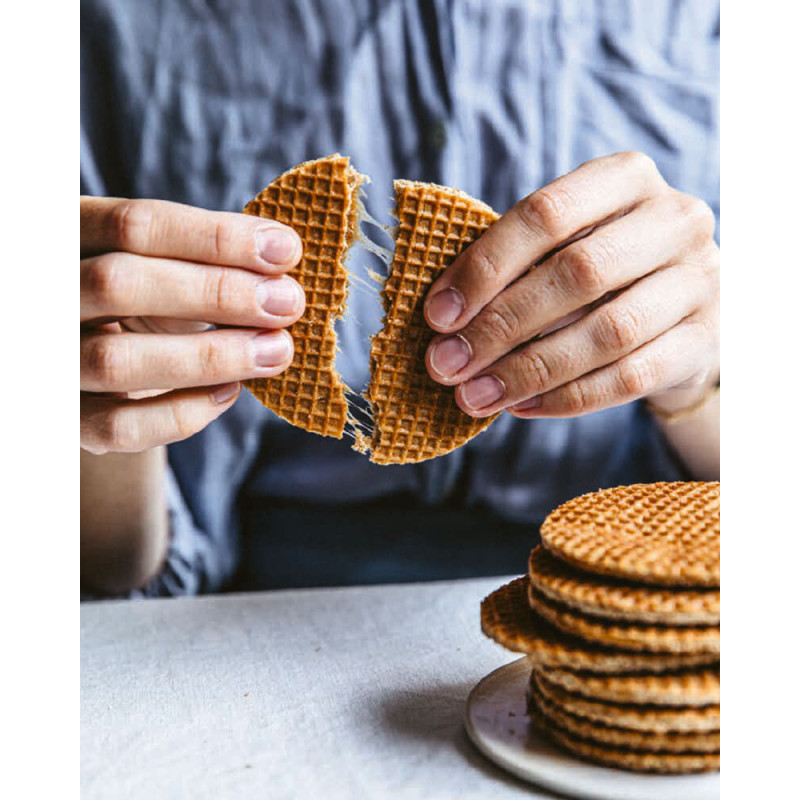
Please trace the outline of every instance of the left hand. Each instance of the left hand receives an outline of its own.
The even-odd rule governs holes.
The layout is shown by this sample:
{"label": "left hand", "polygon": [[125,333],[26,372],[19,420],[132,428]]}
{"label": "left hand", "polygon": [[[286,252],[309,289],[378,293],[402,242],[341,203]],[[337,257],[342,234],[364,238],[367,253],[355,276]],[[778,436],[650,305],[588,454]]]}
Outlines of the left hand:
{"label": "left hand", "polygon": [[668,410],[691,405],[719,375],[719,251],[713,239],[716,219],[706,203],[669,187],[650,158],[640,153],[622,153],[590,161],[520,201],[453,262],[432,286],[426,299],[425,316],[437,333],[426,354],[429,375],[441,384],[454,385],[457,404],[473,417],[484,417],[504,409],[519,417],[567,417],[593,412],[646,397]]}

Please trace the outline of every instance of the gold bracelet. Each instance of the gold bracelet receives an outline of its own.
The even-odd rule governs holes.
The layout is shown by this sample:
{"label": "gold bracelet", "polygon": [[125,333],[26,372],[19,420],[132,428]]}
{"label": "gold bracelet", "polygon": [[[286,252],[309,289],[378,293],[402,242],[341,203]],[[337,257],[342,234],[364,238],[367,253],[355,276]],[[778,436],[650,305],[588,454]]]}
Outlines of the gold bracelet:
{"label": "gold bracelet", "polygon": [[673,411],[667,411],[658,407],[649,400],[645,400],[646,408],[655,416],[666,424],[672,424],[694,416],[713,399],[719,395],[720,391],[720,382],[708,388],[699,399],[687,407],[678,409]]}

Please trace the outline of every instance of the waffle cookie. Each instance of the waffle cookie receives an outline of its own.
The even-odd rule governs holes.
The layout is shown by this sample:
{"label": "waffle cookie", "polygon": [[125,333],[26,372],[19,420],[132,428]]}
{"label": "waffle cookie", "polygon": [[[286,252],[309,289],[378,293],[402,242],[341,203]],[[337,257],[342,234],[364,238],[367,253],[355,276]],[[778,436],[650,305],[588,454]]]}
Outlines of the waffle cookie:
{"label": "waffle cookie", "polygon": [[587,494],[564,503],[547,517],[541,528],[542,543],[553,555],[574,566],[592,572],[620,577],[644,583],[671,586],[701,586],[718,587],[720,578],[719,517],[719,482],[665,482],[617,487]]}
{"label": "waffle cookie", "polygon": [[641,704],[615,703],[608,701],[590,699],[567,691],[560,686],[547,680],[542,669],[533,669],[530,684],[542,695],[559,708],[573,715],[610,726],[648,732],[711,732],[720,730],[720,706],[716,704],[701,706],[660,706]]}
{"label": "waffle cookie", "polygon": [[632,704],[666,706],[695,706],[718,705],[720,700],[720,678],[719,669],[715,667],[702,668],[650,675],[596,675],[563,669],[538,667],[534,670],[550,684],[556,685],[573,694],[577,694],[595,700]]}
{"label": "waffle cookie", "polygon": [[306,292],[305,314],[289,329],[294,342],[295,353],[291,366],[282,374],[273,378],[247,380],[244,384],[264,405],[292,424],[321,435],[341,438],[349,417],[346,393],[348,389],[335,369],[336,339],[333,323],[344,314],[348,290],[348,274],[343,258],[358,234],[357,201],[358,186],[366,179],[352,168],[347,157],[336,155],[302,163],[277,178],[245,207],[244,213],[276,220],[293,228],[303,241],[303,258],[292,274]]}
{"label": "waffle cookie", "polygon": [[546,598],[583,613],[610,619],[641,623],[679,625],[718,625],[720,620],[720,593],[718,589],[690,589],[638,585],[618,579],[596,575],[574,568],[556,558],[539,544],[530,554],[528,571],[531,587]]}
{"label": "waffle cookie", "polygon": [[706,653],[653,653],[642,651],[617,650],[585,641],[560,631],[531,610],[527,598],[528,576],[522,576],[494,591],[481,602],[481,626],[484,634],[509,650],[526,654],[533,665],[565,668],[603,674],[642,672],[655,673],[717,663],[719,655]]}
{"label": "waffle cookie", "polygon": [[429,377],[425,364],[425,353],[434,333],[423,317],[423,305],[427,290],[443,270],[499,216],[490,207],[457,190],[430,184],[399,180],[394,183],[396,198],[395,216],[398,221],[393,262],[383,292],[384,318],[382,330],[372,339],[370,355],[370,381],[366,394],[372,408],[374,431],[369,447],[371,460],[381,465],[418,462],[450,452],[487,428],[498,415],[476,420],[465,413],[456,405],[453,387],[442,386]]}
{"label": "waffle cookie", "polygon": [[600,745],[652,752],[663,752],[683,754],[690,753],[718,753],[720,748],[720,731],[702,732],[660,732],[632,730],[591,721],[569,713],[550,701],[539,691],[535,683],[531,683],[529,695],[529,707],[534,706],[548,722],[569,734]]}
{"label": "waffle cookie", "polygon": [[720,626],[678,627],[609,621],[583,614],[553,602],[536,591],[529,582],[528,587],[528,600],[531,607],[537,614],[564,632],[607,647],[659,653],[705,653],[720,654]]}
{"label": "waffle cookie", "polygon": [[575,735],[551,722],[534,704],[529,709],[530,719],[542,733],[566,750],[583,759],[609,766],[640,772],[649,772],[667,774],[678,774],[715,771],[719,769],[720,758],[719,753],[671,753],[637,750],[599,744]]}

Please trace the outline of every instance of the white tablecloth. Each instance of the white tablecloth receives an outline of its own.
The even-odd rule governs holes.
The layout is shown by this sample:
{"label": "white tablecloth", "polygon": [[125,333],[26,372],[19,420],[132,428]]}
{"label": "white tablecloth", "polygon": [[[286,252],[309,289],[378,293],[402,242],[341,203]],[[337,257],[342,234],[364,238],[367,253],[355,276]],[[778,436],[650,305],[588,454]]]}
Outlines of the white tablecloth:
{"label": "white tablecloth", "polygon": [[96,798],[349,798],[480,798],[553,797],[501,772],[474,749],[463,729],[464,704],[470,689],[486,674],[517,657],[482,636],[479,620],[479,600],[506,579],[495,578],[407,585],[282,591],[265,593],[127,602],[90,603],[82,605],[81,800]]}

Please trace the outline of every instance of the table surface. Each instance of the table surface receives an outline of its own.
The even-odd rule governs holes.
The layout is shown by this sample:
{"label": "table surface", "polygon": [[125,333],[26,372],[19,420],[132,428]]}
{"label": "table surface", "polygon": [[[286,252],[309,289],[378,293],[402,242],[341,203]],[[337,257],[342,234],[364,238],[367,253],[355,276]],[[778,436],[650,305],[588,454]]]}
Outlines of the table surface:
{"label": "table surface", "polygon": [[465,702],[472,687],[489,672],[518,657],[487,639],[480,631],[479,601],[512,576],[431,583],[303,590],[137,601],[83,603],[81,610],[81,798],[295,798],[300,797],[349,798],[554,798],[500,770],[482,756],[468,740],[463,725]]}

